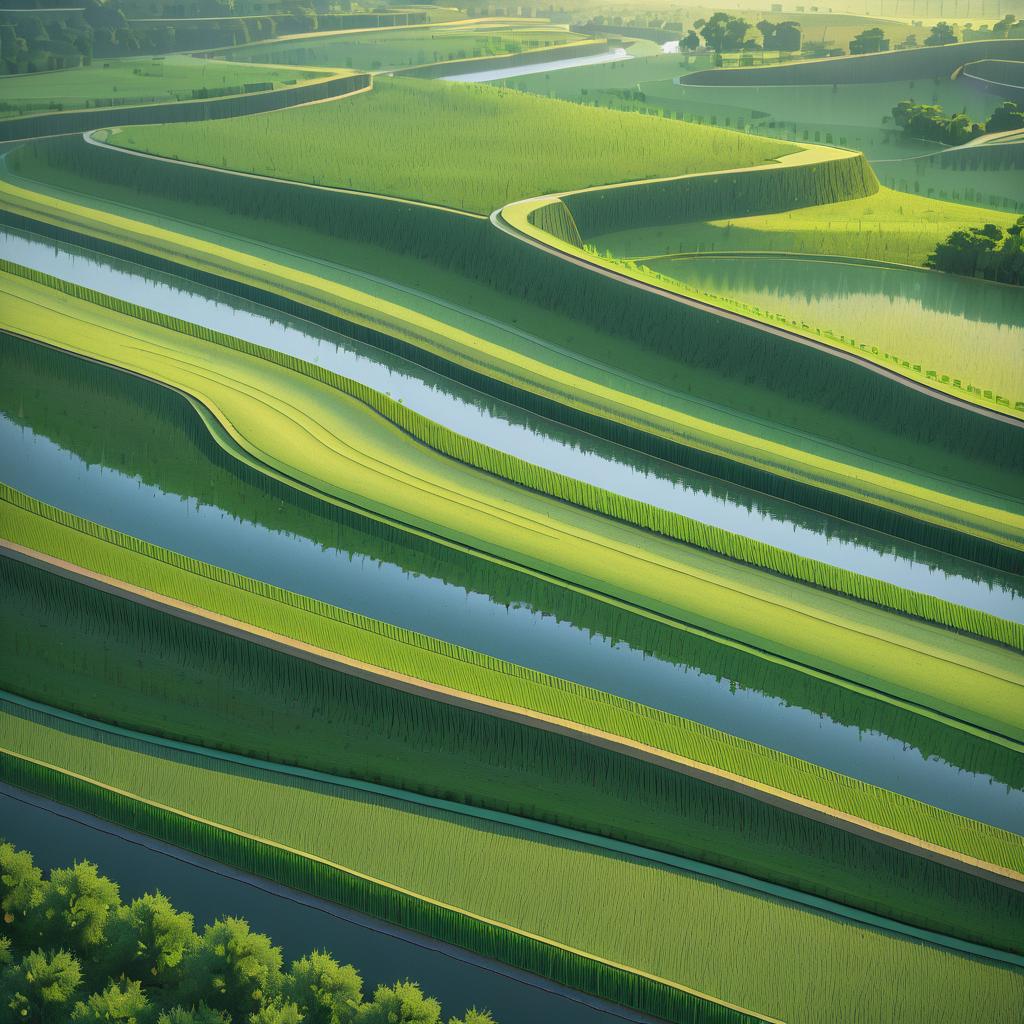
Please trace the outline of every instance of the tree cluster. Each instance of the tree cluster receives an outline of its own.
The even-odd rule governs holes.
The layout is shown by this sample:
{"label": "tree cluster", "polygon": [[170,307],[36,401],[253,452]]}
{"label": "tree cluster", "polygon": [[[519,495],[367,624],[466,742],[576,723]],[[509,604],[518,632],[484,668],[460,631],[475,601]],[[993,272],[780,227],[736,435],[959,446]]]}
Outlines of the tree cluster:
{"label": "tree cluster", "polygon": [[1007,131],[1024,127],[1024,109],[1011,101],[1004,102],[984,123],[973,122],[964,112],[946,117],[941,106],[917,104],[909,100],[903,100],[892,109],[892,117],[895,124],[903,129],[906,134],[914,138],[934,141],[953,146],[964,144],[972,139],[988,133]]}
{"label": "tree cluster", "polygon": [[[371,999],[364,1000],[361,977],[352,965],[339,965],[327,952],[311,952],[284,969],[282,951],[265,935],[251,931],[244,919],[220,918],[197,934],[191,914],[178,912],[160,892],[123,904],[117,884],[101,875],[89,861],[51,871],[46,880],[28,852],[0,843],[0,1018],[30,1024],[277,1024],[441,1024],[441,1006],[410,981],[378,987]],[[448,1024],[495,1024],[489,1013],[470,1009],[462,1019],[451,1018]]]}
{"label": "tree cluster", "polygon": [[726,52],[765,50],[796,52],[800,50],[802,42],[801,26],[795,21],[772,22],[766,19],[755,25],[761,37],[760,42],[752,31],[754,27],[744,18],[717,11],[707,19],[698,19],[686,36],[680,39],[680,49],[690,51],[699,49],[702,45],[718,54]]}
{"label": "tree cluster", "polygon": [[888,51],[891,46],[891,42],[886,36],[884,30],[878,26],[864,30],[851,40],[849,46],[850,55],[873,53]]}
{"label": "tree cluster", "polygon": [[1024,285],[1024,246],[1021,241],[1024,230],[1024,217],[1020,217],[1016,223],[1005,231],[993,224],[987,224],[980,228],[961,229],[951,233],[946,240],[940,243],[926,261],[926,266],[933,269],[1015,285]]}

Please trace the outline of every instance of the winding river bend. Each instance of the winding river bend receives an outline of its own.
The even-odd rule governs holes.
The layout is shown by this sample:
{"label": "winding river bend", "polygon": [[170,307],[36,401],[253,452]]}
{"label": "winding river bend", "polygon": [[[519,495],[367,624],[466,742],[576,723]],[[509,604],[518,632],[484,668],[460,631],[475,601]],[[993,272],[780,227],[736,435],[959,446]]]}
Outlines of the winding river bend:
{"label": "winding river bend", "polygon": [[216,446],[189,405],[171,392],[127,375],[24,342],[9,340],[1,344],[7,374],[0,388],[0,478],[28,494],[107,526],[297,592],[657,707],[882,786],[1009,829],[1024,821],[1024,782],[1017,758],[957,729],[676,628],[607,605],[598,600],[327,506],[314,510],[287,489],[252,483]]}
{"label": "winding river bend", "polygon": [[126,300],[293,355],[359,381],[404,402],[410,408],[462,434],[533,463],[660,507],[836,566],[1024,623],[1024,579],[888,536],[812,510],[661,461],[530,414],[359,342],[235,297],[138,266],[19,232],[0,230],[0,242],[8,259]]}

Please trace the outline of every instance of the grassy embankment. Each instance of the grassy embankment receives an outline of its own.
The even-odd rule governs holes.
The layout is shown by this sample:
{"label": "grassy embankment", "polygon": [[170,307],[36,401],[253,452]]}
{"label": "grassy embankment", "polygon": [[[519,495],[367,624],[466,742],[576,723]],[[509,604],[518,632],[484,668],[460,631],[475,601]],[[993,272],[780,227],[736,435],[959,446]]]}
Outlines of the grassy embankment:
{"label": "grassy embankment", "polygon": [[434,25],[397,30],[331,33],[275,41],[223,50],[219,55],[231,61],[322,67],[355,68],[362,70],[383,71],[464,59],[533,51],[588,40],[557,25],[511,21],[499,19],[475,24]]}
{"label": "grassy embankment", "polygon": [[[946,713],[1003,733],[1002,715],[1012,716],[1014,655],[909,619],[817,591],[634,529],[522,489],[401,439],[401,430],[372,411],[382,400],[360,387],[344,399],[321,370],[263,350],[263,359],[170,331],[17,278],[7,278],[4,286],[11,329],[183,389],[211,411],[210,426],[222,441],[239,454],[329,496],[443,538],[611,596],[652,612],[695,624],[900,697],[920,700]],[[646,566],[642,580],[636,577],[637,557]]]}
{"label": "grassy embankment", "polygon": [[[803,310],[772,302],[770,295],[753,302],[724,292],[705,296],[654,260],[673,252],[778,250],[799,253],[801,244],[823,253],[877,259],[893,244],[922,246],[919,259],[953,229],[993,220],[1009,226],[1013,216],[923,200],[882,189],[845,187],[845,192],[860,197],[835,203],[824,193],[807,192],[808,203],[778,187],[783,176],[810,178],[833,167],[842,168],[844,159],[837,150],[814,150],[783,159],[781,168],[756,168],[731,175],[727,183],[721,175],[705,175],[657,184],[584,190],[561,197],[568,214],[552,199],[542,199],[510,206],[501,215],[524,233],[545,232],[547,242],[578,256],[586,246],[588,261],[680,294],[697,297],[758,320],[792,330],[843,351],[849,351],[914,380],[980,406],[1016,416],[1024,413],[1021,389],[1011,362],[1000,362],[998,350],[965,354],[949,331],[908,343],[889,354],[885,320],[872,327],[846,321],[839,312],[816,323]],[[872,219],[877,231],[864,231],[864,215]],[[934,218],[923,227],[913,214]],[[696,221],[700,213],[712,219]]]}
{"label": "grassy embankment", "polygon": [[[58,446],[74,458],[173,496],[185,507],[198,507],[236,521],[241,534],[266,531],[298,538],[331,554],[459,589],[499,606],[515,606],[670,665],[695,670],[743,693],[770,698],[826,718],[830,723],[890,737],[919,753],[995,779],[1013,789],[1024,789],[1024,767],[1013,746],[988,742],[983,735],[844,686],[824,685],[819,677],[610,604],[363,517],[349,513],[243,465],[218,446],[190,404],[179,394],[97,363],[85,362],[52,349],[0,336],[6,376],[0,391],[0,409],[7,419]],[[236,702],[225,732],[200,735],[196,742],[260,752],[261,756],[295,762],[304,744],[288,727],[280,735],[290,741],[282,748],[265,747],[274,730],[265,728],[276,715],[305,717],[305,706],[294,707],[267,694],[245,708],[255,718],[251,734],[235,721],[242,702]],[[74,676],[42,668],[56,652],[38,653],[43,690],[24,690],[33,674],[25,670],[8,687],[60,706],[95,715],[104,703],[98,692],[110,690],[112,703],[128,713],[128,697],[119,671],[89,686],[90,700],[82,704],[85,691]],[[180,682],[173,685],[180,704],[165,700],[159,710],[141,698],[132,726],[173,719],[175,736],[197,739],[188,720],[196,700],[186,699]],[[331,587],[332,599],[314,585],[302,592],[372,615],[388,616],[364,606],[344,587]],[[344,722],[321,722],[327,732],[312,739],[306,752],[338,756],[341,750],[323,739]],[[197,695],[220,684],[198,680],[199,669],[184,673]],[[90,647],[84,637],[105,633],[100,623],[83,626],[78,648]],[[346,775],[354,770],[347,761],[314,765]],[[596,686],[586,669],[578,669],[571,679]],[[114,516],[102,520],[108,527],[131,530]],[[30,629],[13,626],[8,636],[28,637]],[[263,581],[285,585],[272,567]],[[162,673],[155,666],[143,675],[153,681]],[[470,633],[462,629],[462,644],[475,645]],[[391,619],[415,630],[409,619],[393,615]],[[369,733],[384,735],[391,731],[380,724]],[[160,542],[160,533],[143,533],[143,538]],[[563,806],[580,807],[578,795]],[[182,553],[202,557],[196,550],[178,548]],[[376,761],[374,772],[391,770]],[[444,634],[452,642],[460,642],[459,635]],[[303,732],[320,718],[302,723]],[[544,670],[543,658],[531,667]],[[279,752],[295,747],[289,758]],[[395,765],[407,755],[394,754]]]}
{"label": "grassy embankment", "polygon": [[[931,528],[932,523],[951,524],[945,498],[936,503],[893,479],[892,469],[852,452],[849,442],[903,464],[899,475],[938,488],[921,470],[944,478],[938,489],[963,492],[952,480],[974,479],[991,492],[1014,488],[1003,474],[987,475],[986,462],[1013,452],[1007,445],[971,437],[991,428],[966,412],[951,431],[932,427],[933,418],[951,415],[926,396],[903,392],[888,398],[887,385],[833,359],[605,280],[587,270],[562,264],[492,230],[485,222],[412,205],[383,206],[375,199],[237,179],[75,144],[74,152],[50,145],[18,154],[17,170],[31,174],[44,193],[4,187],[5,206],[141,250],[171,255],[177,266],[222,268],[221,280],[254,286],[273,305],[276,293],[297,298],[306,317],[344,312],[349,333],[366,323],[408,343],[402,353],[416,359],[443,357],[444,373],[471,374],[473,385],[520,401],[540,402],[539,411],[636,446],[756,487],[937,546],[961,551],[962,535]],[[340,262],[378,272],[386,282],[346,270]],[[734,345],[743,375],[725,357]],[[840,438],[839,445],[811,440],[807,435]],[[968,556],[986,561],[994,555],[972,548]],[[948,448],[972,449],[963,463]],[[194,196],[194,202],[166,199],[166,193]],[[285,220],[267,220],[269,202]],[[761,346],[754,370],[750,346]],[[686,362],[680,360],[680,337],[685,339]],[[815,410],[817,402],[828,402],[827,415]],[[615,331],[633,339],[627,350]],[[688,446],[666,448],[663,439]]]}
{"label": "grassy embankment", "polygon": [[[712,132],[660,120],[642,120],[609,111],[581,110],[576,106],[475,85],[377,78],[372,92],[349,101],[257,117],[177,127],[156,126],[121,130],[109,141],[123,147],[184,160],[292,180],[397,196],[485,214],[513,199],[592,185],[763,162],[792,150],[789,145]],[[458,122],[460,131],[442,141],[431,126]],[[558,148],[536,146],[537,137],[558,137]],[[406,160],[395,159],[398,147],[406,152]],[[480,155],[486,151],[490,159],[481,165]]]}
{"label": "grassy embankment", "polygon": [[[815,1021],[822,1005],[851,1008],[851,1022],[876,1003],[879,1011],[953,1022],[980,1010],[988,1019],[1001,1020],[1020,999],[1020,972],[844,923],[665,868],[496,825],[492,825],[370,794],[357,795],[322,782],[287,781],[238,766],[228,774],[199,755],[178,756],[140,741],[111,743],[88,728],[5,712],[0,721],[4,747],[122,789],[129,778],[134,795],[324,859],[408,891],[683,985],[698,986],[733,1003],[741,1001],[789,1021]],[[741,928],[753,951],[772,949],[757,968],[758,956],[736,959],[731,937]],[[669,1019],[690,1020],[695,1008],[680,1000]],[[643,917],[644,929],[622,929],[621,921]],[[455,931],[450,913],[439,922],[440,930]],[[514,941],[493,943],[507,958]],[[502,864],[502,884],[494,885],[493,865]],[[721,1012],[696,1019],[742,1019]],[[621,999],[630,986],[624,982],[615,994]],[[308,870],[306,885],[321,878]]]}
{"label": "grassy embankment", "polygon": [[54,110],[71,110],[187,100],[222,95],[257,85],[267,88],[284,85],[317,76],[317,72],[301,69],[274,67],[253,67],[174,54],[163,57],[112,59],[73,69],[0,78],[0,118]]}

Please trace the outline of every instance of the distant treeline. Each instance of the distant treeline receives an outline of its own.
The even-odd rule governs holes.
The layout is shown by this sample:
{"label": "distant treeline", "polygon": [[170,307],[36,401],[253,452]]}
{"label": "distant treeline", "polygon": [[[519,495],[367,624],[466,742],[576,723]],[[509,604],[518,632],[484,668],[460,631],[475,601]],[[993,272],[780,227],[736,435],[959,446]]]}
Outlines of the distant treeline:
{"label": "distant treeline", "polygon": [[978,228],[963,229],[952,232],[945,241],[940,243],[926,261],[926,265],[934,269],[971,277],[979,277],[1007,284],[1024,285],[1024,249],[1022,235],[1024,231],[1024,216],[1004,232],[998,225],[988,224]]}
{"label": "distant treeline", "polygon": [[[341,965],[325,952],[312,951],[284,969],[282,952],[267,935],[251,931],[245,919],[221,917],[197,934],[192,913],[179,912],[160,892],[122,903],[119,886],[83,859],[66,868],[53,868],[46,879],[29,852],[0,843],[0,908],[4,914],[0,944],[0,1010],[11,1013],[2,1019],[40,1024],[123,1022],[133,1024],[379,1024],[392,1021],[441,1024],[441,1005],[409,980],[377,988],[371,1000],[364,1001],[361,976],[352,965]],[[448,1024],[494,1024],[490,1014],[473,1009]]]}
{"label": "distant treeline", "polygon": [[245,44],[284,35],[319,31],[427,23],[427,13],[318,14],[311,10],[264,16],[240,17],[205,16],[202,20],[129,20],[121,0],[87,0],[81,9],[44,9],[22,13],[0,11],[0,74],[15,74],[57,70],[90,63],[92,59],[206,49]]}

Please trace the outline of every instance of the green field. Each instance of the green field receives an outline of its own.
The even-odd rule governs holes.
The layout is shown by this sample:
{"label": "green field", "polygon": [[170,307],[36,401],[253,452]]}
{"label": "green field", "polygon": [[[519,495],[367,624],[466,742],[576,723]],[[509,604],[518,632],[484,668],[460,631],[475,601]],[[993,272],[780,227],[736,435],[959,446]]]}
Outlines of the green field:
{"label": "green field", "polygon": [[[438,245],[438,239],[467,238],[466,245],[490,245],[503,237],[483,222],[423,208],[399,207],[405,227],[397,234],[376,200],[344,196],[344,208],[314,204],[317,194],[291,196],[293,185],[266,198],[220,174],[187,185],[226,186],[195,204],[150,197],[165,174],[195,174],[172,164],[151,165],[75,143],[81,157],[100,162],[80,175],[53,172],[49,161],[17,165],[52,189],[54,181],[75,191],[56,190],[61,199],[4,186],[6,205],[78,231],[84,223],[97,235],[147,251],[173,252],[180,263],[220,268],[222,276],[275,291],[361,323],[386,324],[387,331],[421,349],[473,369],[483,366],[500,381],[523,382],[572,410],[573,422],[599,434],[611,423],[640,424],[655,437],[671,438],[712,453],[727,452],[751,465],[859,497],[867,486],[883,508],[914,509],[925,522],[954,523],[976,535],[1016,544],[1017,530],[992,532],[993,520],[940,496],[953,478],[967,475],[992,490],[1015,489],[1002,471],[990,473],[985,464],[1012,454],[1013,448],[979,439],[968,460],[950,462],[950,455],[911,442],[910,435],[939,410],[930,400],[894,433],[881,425],[914,405],[912,392],[895,404],[878,402],[850,428],[800,409],[799,432],[779,428],[783,417],[799,411],[779,394],[790,373],[805,382],[807,368],[786,370],[791,359],[805,354],[789,345],[762,365],[775,382],[776,393],[730,381],[727,389],[716,375],[680,364],[668,341],[662,351],[623,347],[622,338],[639,314],[655,330],[655,310],[623,308],[622,337],[609,332],[612,307],[588,290],[594,275],[577,274],[554,294],[575,301],[581,317],[594,305],[601,314],[587,324],[520,298],[530,278],[519,279],[517,260],[530,253],[517,243],[491,256],[503,273],[493,277],[479,260],[445,265],[444,260],[461,257],[464,246]],[[838,380],[828,397],[833,406],[863,408],[867,395]],[[854,436],[859,446],[905,461],[899,477],[876,461],[850,455],[849,442]],[[259,216],[269,202],[289,202],[291,224]],[[985,423],[973,416],[955,428],[956,449]],[[428,225],[421,245],[411,231],[412,215],[445,219]],[[829,495],[828,510],[857,518],[865,515]],[[807,437],[841,430],[842,449]],[[913,536],[943,548],[949,540],[915,527]],[[130,185],[108,184],[113,171],[139,172]],[[820,493],[801,489],[798,499],[822,507]],[[655,394],[636,380],[637,374],[660,383]],[[730,338],[717,329],[713,339],[716,354]],[[745,416],[707,401],[720,396]],[[369,280],[347,268],[365,267],[378,277]],[[555,349],[544,341],[549,336],[572,348]],[[547,260],[543,271],[549,278],[558,269]],[[844,368],[830,359],[817,370]],[[751,435],[750,415],[756,416],[756,442]],[[756,486],[771,486],[771,480],[758,475]],[[678,320],[664,324],[674,338]],[[928,466],[943,482],[921,472]],[[455,235],[466,224],[473,233]],[[972,488],[954,487],[964,497]]]}
{"label": "green field", "polygon": [[[693,623],[898,697],[916,699],[924,693],[930,706],[980,726],[1024,737],[1013,711],[1017,658],[1011,653],[912,620],[805,587],[635,529],[524,490],[414,444],[402,442],[403,430],[372,411],[372,395],[358,401],[315,379],[234,350],[138,321],[10,276],[4,283],[11,330],[138,372],[189,393],[212,413],[207,422],[222,444],[284,477],[338,500],[528,568],[598,590],[654,614]],[[638,557],[646,567],[642,579],[631,569]],[[72,315],[77,328],[73,339],[67,335]]]}
{"label": "green field", "polygon": [[[352,99],[269,115],[184,125],[121,130],[111,140],[118,145],[180,159],[294,180],[397,196],[485,214],[513,199],[606,183],[695,172],[765,161],[787,151],[788,146],[656,120],[641,120],[602,110],[589,110],[484,86],[378,78],[372,92]],[[538,137],[558,138],[559,146],[551,148],[534,145]],[[438,132],[437,126],[459,122],[458,133]],[[493,159],[485,171],[477,161],[485,149]]]}
{"label": "green field", "polygon": [[289,68],[249,67],[179,55],[98,61],[88,66],[63,71],[0,77],[0,117],[12,117],[39,112],[178,101],[243,91],[245,87],[260,84],[267,88],[289,84],[316,76],[315,72]]}
{"label": "green field", "polygon": [[235,48],[220,54],[231,61],[319,67],[355,68],[361,70],[389,70],[454,60],[517,53],[587,40],[556,25],[497,21],[478,24],[421,27],[399,30],[332,33]]}
{"label": "green field", "polygon": [[[423,895],[789,1021],[818,1021],[820,1005],[829,1005],[834,1021],[858,1021],[867,1012],[958,1024],[968,1013],[982,1013],[987,1021],[1008,1021],[1024,990],[1020,972],[856,926],[664,867],[520,831],[369,794],[355,794],[323,782],[305,782],[238,767],[227,773],[200,755],[178,755],[143,745],[109,743],[87,728],[19,717],[8,708],[0,716],[0,741],[5,747],[122,788],[129,779],[132,793],[326,859]],[[764,959],[734,956],[733,937],[739,930],[750,951],[772,950]],[[623,921],[644,920],[644,927],[622,928]],[[491,869],[498,862],[502,867],[497,885]]]}

